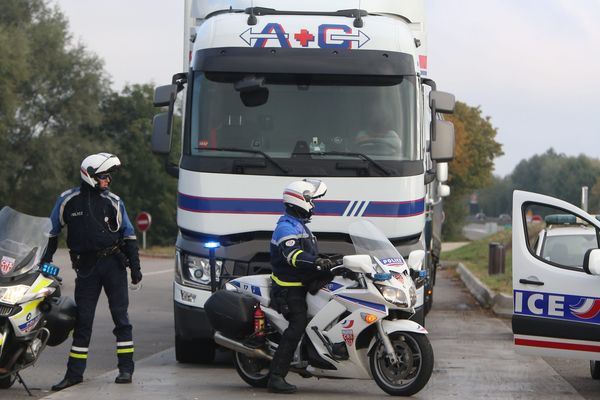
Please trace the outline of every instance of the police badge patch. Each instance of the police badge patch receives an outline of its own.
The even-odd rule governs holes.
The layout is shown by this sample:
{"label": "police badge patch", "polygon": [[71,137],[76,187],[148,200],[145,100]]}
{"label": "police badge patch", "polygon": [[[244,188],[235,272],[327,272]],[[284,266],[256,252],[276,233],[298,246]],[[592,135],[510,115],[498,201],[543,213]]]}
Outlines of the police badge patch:
{"label": "police badge patch", "polygon": [[1,260],[0,261],[0,272],[5,275],[12,271],[14,267],[16,259],[7,256],[3,256]]}
{"label": "police badge patch", "polygon": [[296,243],[296,241],[292,239],[291,239],[287,241],[286,240],[285,245],[288,247],[293,247]]}

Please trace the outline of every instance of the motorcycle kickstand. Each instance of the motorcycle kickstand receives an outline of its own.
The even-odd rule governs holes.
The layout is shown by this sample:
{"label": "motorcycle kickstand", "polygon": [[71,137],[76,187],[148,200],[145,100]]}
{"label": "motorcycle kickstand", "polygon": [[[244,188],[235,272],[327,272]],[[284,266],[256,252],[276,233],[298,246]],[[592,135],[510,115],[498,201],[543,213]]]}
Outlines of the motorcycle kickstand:
{"label": "motorcycle kickstand", "polygon": [[30,397],[34,397],[33,396],[30,390],[24,381],[19,372],[16,372],[15,376],[16,374],[17,379],[22,386],[23,386]]}

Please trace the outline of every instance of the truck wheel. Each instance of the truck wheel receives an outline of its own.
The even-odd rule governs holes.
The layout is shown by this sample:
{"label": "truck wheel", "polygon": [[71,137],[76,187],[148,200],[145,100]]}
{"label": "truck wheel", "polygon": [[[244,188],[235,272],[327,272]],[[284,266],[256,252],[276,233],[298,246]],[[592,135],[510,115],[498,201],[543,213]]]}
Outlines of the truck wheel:
{"label": "truck wheel", "polygon": [[16,374],[12,374],[8,376],[0,379],[0,389],[7,389],[11,387],[14,383],[16,379]]}
{"label": "truck wheel", "polygon": [[175,340],[175,350],[176,360],[180,363],[186,364],[187,363],[198,363],[207,364],[214,361],[216,345],[212,339],[206,339],[186,340],[176,335]]}
{"label": "truck wheel", "polygon": [[591,377],[594,379],[600,379],[600,361],[596,361],[592,360],[591,362],[590,360],[590,369]]}

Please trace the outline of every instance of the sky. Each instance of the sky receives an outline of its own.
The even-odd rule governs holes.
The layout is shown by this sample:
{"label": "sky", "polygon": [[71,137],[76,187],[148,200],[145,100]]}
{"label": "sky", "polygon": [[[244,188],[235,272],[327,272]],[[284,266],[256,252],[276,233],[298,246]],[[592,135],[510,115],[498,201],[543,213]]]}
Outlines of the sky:
{"label": "sky", "polygon": [[[438,90],[453,93],[457,99],[471,106],[478,106],[498,132],[496,139],[503,147],[504,155],[496,159],[494,173],[499,176],[509,175],[520,161],[545,152],[550,147],[569,156],[584,154],[593,158],[600,158],[600,125],[594,125],[598,111],[595,103],[600,97],[600,0],[425,0],[427,12],[428,75],[437,82]],[[58,6],[68,18],[74,41],[81,43],[104,60],[106,69],[113,81],[113,89],[120,90],[125,84],[152,82],[157,85],[169,83],[172,75],[182,70],[183,26],[183,0],[49,0]]]}

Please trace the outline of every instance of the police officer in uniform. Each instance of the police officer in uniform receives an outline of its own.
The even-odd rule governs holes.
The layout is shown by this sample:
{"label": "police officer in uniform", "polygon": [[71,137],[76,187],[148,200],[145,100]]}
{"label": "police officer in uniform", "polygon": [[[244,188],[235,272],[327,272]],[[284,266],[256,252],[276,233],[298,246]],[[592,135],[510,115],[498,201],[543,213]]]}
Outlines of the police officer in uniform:
{"label": "police officer in uniform", "polygon": [[310,220],[314,206],[312,200],[323,196],[326,192],[327,188],[324,183],[318,180],[308,180],[294,181],[286,187],[283,194],[283,200],[286,208],[285,213],[279,220],[273,234],[270,246],[271,261],[273,272],[271,298],[275,309],[282,313],[289,322],[289,326],[284,332],[271,364],[268,386],[269,391],[277,393],[295,393],[297,387],[285,381],[295,350],[308,324],[306,299],[307,289],[303,283],[307,275],[313,274],[317,271],[329,271],[335,264],[332,260],[318,257],[318,249],[316,239],[306,225]]}
{"label": "police officer in uniform", "polygon": [[114,382],[119,383],[131,383],[134,370],[132,328],[128,316],[128,288],[126,267],[130,267],[131,281],[135,285],[142,280],[136,237],[122,200],[108,189],[111,179],[111,173],[121,165],[120,160],[114,155],[107,153],[98,153],[87,157],[83,160],[80,170],[82,182],[80,186],[63,192],[59,197],[51,213],[52,228],[47,248],[42,258],[42,262],[51,262],[57,247],[58,237],[64,225],[68,227],[67,242],[73,266],[77,273],[75,284],[75,299],[77,306],[77,320],[64,379],[52,387],[52,391],[58,391],[82,382],[86,364],[96,306],[101,290],[104,289],[108,299],[110,311],[115,325],[113,332],[116,337],[116,349],[119,373]]}

